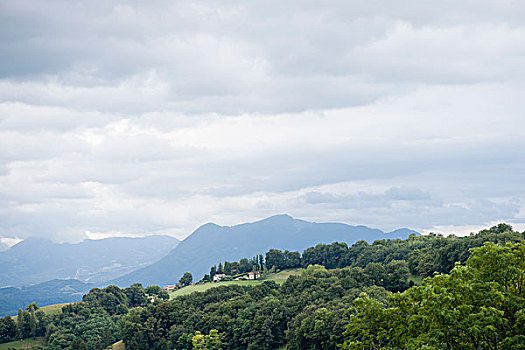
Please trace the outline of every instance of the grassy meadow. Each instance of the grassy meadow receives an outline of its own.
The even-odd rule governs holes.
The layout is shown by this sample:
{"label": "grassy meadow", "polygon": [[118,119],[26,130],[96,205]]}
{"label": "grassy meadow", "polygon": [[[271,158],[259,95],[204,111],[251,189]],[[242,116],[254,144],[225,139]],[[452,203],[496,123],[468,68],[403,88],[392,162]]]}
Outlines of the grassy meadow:
{"label": "grassy meadow", "polygon": [[[58,314],[62,312],[62,307],[71,303],[59,303],[61,304],[56,304],[40,307],[39,310],[41,310],[47,315],[53,315]],[[17,316],[16,315],[12,317],[15,321],[17,320]]]}
{"label": "grassy meadow", "polygon": [[116,343],[112,345],[110,349],[115,350],[125,350],[125,346],[123,342],[121,341],[120,341],[116,342]]}
{"label": "grassy meadow", "polygon": [[34,339],[30,338],[32,339],[27,339],[0,344],[0,350],[15,349],[30,349],[35,346],[44,346],[45,344],[45,339],[43,338],[36,338]]}
{"label": "grassy meadow", "polygon": [[263,283],[263,282],[272,280],[279,284],[283,283],[289,276],[294,275],[299,275],[303,269],[290,269],[292,270],[287,270],[276,273],[272,273],[268,275],[268,277],[264,279],[252,280],[224,281],[225,282],[208,283],[188,286],[177,290],[170,293],[170,299],[180,296],[190,294],[194,292],[202,292],[215,287],[233,285],[254,286]]}

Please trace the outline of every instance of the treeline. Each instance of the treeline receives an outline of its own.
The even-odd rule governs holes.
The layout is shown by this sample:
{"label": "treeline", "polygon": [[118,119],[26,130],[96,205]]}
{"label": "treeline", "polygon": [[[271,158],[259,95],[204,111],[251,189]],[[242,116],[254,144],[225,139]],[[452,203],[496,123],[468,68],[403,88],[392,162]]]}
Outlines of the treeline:
{"label": "treeline", "polygon": [[31,303],[26,308],[26,310],[19,309],[16,321],[11,317],[7,316],[0,320],[0,343],[8,342],[13,340],[34,337],[44,336],[46,331],[45,324],[45,314],[40,310],[38,310],[38,305],[35,303]]}
{"label": "treeline", "polygon": [[307,248],[302,254],[296,251],[270,249],[263,260],[263,255],[249,259],[245,258],[237,262],[226,262],[211,267],[210,274],[206,274],[203,279],[204,281],[212,279],[214,274],[221,273],[232,275],[248,272],[253,270],[262,271],[266,269],[271,271],[298,268],[305,268],[311,265],[321,265],[329,269],[349,267],[365,267],[371,263],[379,263],[386,265],[393,261],[405,261],[412,275],[425,277],[432,276],[434,272],[447,273],[453,268],[456,262],[465,262],[470,254],[470,249],[481,246],[484,242],[490,242],[502,244],[509,242],[518,242],[524,239],[524,234],[513,231],[511,226],[506,224],[500,224],[493,227],[465,237],[445,236],[435,234],[423,235],[411,235],[407,240],[395,239],[377,240],[370,244],[365,241],[359,241],[349,247],[346,243],[319,244],[314,247]]}
{"label": "treeline", "polygon": [[117,340],[121,339],[119,320],[132,308],[143,307],[149,304],[158,304],[169,299],[169,294],[157,286],[151,286],[144,288],[139,284],[135,284],[127,288],[123,289],[113,286],[109,286],[103,289],[95,288],[83,297],[83,301],[64,306],[61,313],[56,315],[47,315],[39,309],[37,304],[33,303],[28,306],[26,312],[20,309],[15,321],[12,317],[7,316],[0,320],[0,343],[21,339],[39,337],[45,337],[48,345],[47,349],[56,349],[93,350],[104,349]]}
{"label": "treeline", "polygon": [[209,274],[205,274],[201,281],[212,281],[214,276],[218,274],[223,274],[227,275],[234,276],[245,274],[252,271],[263,271],[265,267],[263,255],[259,255],[250,259],[244,258],[239,261],[232,261],[234,262],[225,261],[223,266],[222,261],[217,265],[211,266]]}
{"label": "treeline", "polygon": [[[408,293],[418,287],[409,288],[412,284],[410,275],[424,277],[445,270],[449,272],[454,266],[455,261],[464,262],[468,259],[472,248],[482,246],[486,241],[498,244],[523,241],[524,234],[512,231],[510,226],[502,224],[467,237],[443,237],[438,235],[412,236],[406,240],[381,240],[370,244],[359,242],[350,248],[345,243],[321,244],[305,250],[301,256],[296,252],[284,252],[274,249],[267,252],[264,268],[277,269],[308,266],[300,276],[291,276],[280,286],[270,281],[254,287],[231,286],[214,288],[205,292],[179,297],[169,303],[134,310],[123,320],[122,337],[129,350],[150,349],[275,349],[286,345],[286,349],[333,349],[342,344],[347,347],[358,349],[369,348],[391,348],[404,349],[405,343],[397,347],[390,347],[388,330],[381,333],[382,343],[375,342],[376,328],[367,328],[370,322],[367,318],[357,325],[363,326],[361,334],[357,330],[357,326],[348,327],[359,312],[372,318],[379,305],[388,305],[390,295],[408,295],[391,292]],[[428,312],[438,314],[442,305],[435,303],[431,295],[420,294],[420,299],[414,302],[412,311],[417,312],[417,303],[426,302],[434,307]],[[353,303],[360,294],[378,302],[370,309],[360,308],[359,299]],[[428,343],[418,342],[412,349],[425,348]],[[467,306],[459,316],[467,317],[469,310]],[[381,320],[383,328],[388,327],[388,318]],[[476,348],[468,346],[451,347],[451,349]],[[432,330],[432,321],[426,324],[427,329]],[[447,324],[446,319],[441,319],[443,329]],[[423,285],[432,284],[434,280],[429,279]],[[410,321],[417,324],[417,314]],[[519,303],[513,305],[513,310],[518,310]],[[515,312],[508,317],[516,317],[520,313]],[[472,328],[479,334],[483,329]],[[373,337],[370,342],[362,337]],[[509,327],[515,329],[519,322]],[[413,327],[405,322],[405,327]],[[206,345],[200,348],[203,341]]]}

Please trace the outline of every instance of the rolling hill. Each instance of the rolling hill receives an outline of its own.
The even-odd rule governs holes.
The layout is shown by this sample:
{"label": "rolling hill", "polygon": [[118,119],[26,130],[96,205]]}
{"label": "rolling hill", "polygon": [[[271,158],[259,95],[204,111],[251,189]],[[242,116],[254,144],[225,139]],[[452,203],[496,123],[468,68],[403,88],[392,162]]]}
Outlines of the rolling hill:
{"label": "rolling hill", "polygon": [[117,277],[153,263],[160,259],[178,245],[179,241],[171,236],[150,236],[141,238],[120,237],[97,240],[86,240],[78,244],[60,243],[55,243],[42,238],[29,238],[17,244],[6,251],[0,252],[0,286],[27,286],[55,279],[75,279],[91,283],[100,284]]}
{"label": "rolling hill", "polygon": [[0,288],[0,316],[9,315],[16,315],[19,307],[24,309],[26,305],[35,302],[40,306],[50,305],[57,303],[63,303],[80,301],[83,295],[95,286],[76,280],[60,280],[56,279],[28,287],[17,288],[19,287],[8,287]]}
{"label": "rolling hill", "polygon": [[145,285],[158,284],[174,284],[186,270],[191,272],[196,281],[209,271],[210,266],[226,260],[233,261],[263,253],[272,248],[301,251],[319,243],[344,242],[351,244],[360,240],[371,242],[378,239],[392,238],[405,238],[412,233],[418,233],[408,229],[401,229],[389,233],[363,226],[355,226],[339,223],[314,223],[296,219],[286,215],[276,215],[260,221],[232,226],[221,226],[211,223],[205,224],[196,230],[163,258],[151,265],[110,281],[111,285],[128,286],[139,281]]}

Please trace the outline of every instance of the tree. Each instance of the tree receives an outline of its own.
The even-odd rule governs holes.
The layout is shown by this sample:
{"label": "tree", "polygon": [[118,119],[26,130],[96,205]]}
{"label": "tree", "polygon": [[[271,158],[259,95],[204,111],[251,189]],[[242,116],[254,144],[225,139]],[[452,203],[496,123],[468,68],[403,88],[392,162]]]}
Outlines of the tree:
{"label": "tree", "polygon": [[158,295],[162,290],[163,289],[159,286],[157,285],[150,285],[152,286],[147,286],[144,291],[145,291],[145,293],[151,296],[154,295]]}
{"label": "tree", "polygon": [[240,266],[239,262],[238,262],[235,261],[231,263],[231,273],[234,275],[240,273]]}
{"label": "tree", "polygon": [[286,250],[285,251],[283,255],[284,264],[284,268],[288,268],[287,269],[299,267],[301,266],[301,262],[300,253]]}
{"label": "tree", "polygon": [[17,327],[15,321],[9,316],[7,316],[2,319],[0,319],[0,343],[3,343],[11,341],[16,339],[17,337]]}
{"label": "tree", "polygon": [[161,291],[158,295],[159,299],[165,300],[169,300],[170,297],[168,292],[163,290],[161,290]]}
{"label": "tree", "polygon": [[266,257],[265,259],[267,268],[270,269],[274,267],[277,269],[282,269],[284,264],[284,256],[282,251],[277,249],[271,249],[266,253]]}
{"label": "tree", "polygon": [[104,347],[105,348],[113,344],[114,338],[109,328],[107,327],[105,327],[102,336],[102,343]]}
{"label": "tree", "polygon": [[32,330],[32,320],[31,315],[30,313],[26,311],[22,311],[22,309],[19,309],[17,318],[17,322],[18,338],[21,339],[27,338],[31,336]]}
{"label": "tree", "polygon": [[244,273],[248,272],[252,270],[252,265],[248,259],[246,258],[244,258],[239,261],[239,271],[240,273]]}
{"label": "tree", "polygon": [[203,335],[200,331],[196,331],[194,337],[193,335],[192,341],[193,349],[198,350],[218,350],[222,349],[222,342],[219,334],[216,329],[211,329],[208,335]]}
{"label": "tree", "polygon": [[17,335],[19,339],[23,339],[23,329],[22,331],[23,325],[22,327],[23,321],[23,312],[21,308],[19,308],[17,316]]}
{"label": "tree", "polygon": [[30,309],[30,319],[29,323],[30,331],[30,336],[34,338],[37,334],[37,322],[35,312],[35,308],[33,307],[31,308]]}
{"label": "tree", "polygon": [[86,343],[80,338],[76,338],[71,344],[70,350],[88,350]]}
{"label": "tree", "polygon": [[369,279],[371,284],[379,286],[384,286],[384,284],[386,277],[386,270],[383,264],[377,263],[369,263],[365,268],[363,271],[365,274]]}
{"label": "tree", "polygon": [[125,293],[130,306],[132,307],[143,306],[145,305],[147,301],[145,289],[143,288],[142,284],[138,283],[136,283],[125,289],[124,290]]}
{"label": "tree", "polygon": [[38,303],[34,302],[29,304],[26,307],[26,311],[31,312],[31,310],[35,310],[35,311],[39,309]]}
{"label": "tree", "polygon": [[384,287],[388,290],[394,292],[398,292],[406,290],[409,286],[409,279],[408,281],[409,274],[409,270],[406,261],[402,260],[393,260],[386,265],[386,274],[384,283]]}
{"label": "tree", "polygon": [[192,274],[188,272],[185,272],[179,281],[179,282],[183,287],[191,284],[193,280]]}
{"label": "tree", "polygon": [[259,271],[262,271],[264,266],[264,261],[263,256],[261,253],[259,256]]}
{"label": "tree", "polygon": [[232,273],[231,266],[229,262],[227,261],[225,261],[224,266],[224,273],[227,275],[231,275]]}

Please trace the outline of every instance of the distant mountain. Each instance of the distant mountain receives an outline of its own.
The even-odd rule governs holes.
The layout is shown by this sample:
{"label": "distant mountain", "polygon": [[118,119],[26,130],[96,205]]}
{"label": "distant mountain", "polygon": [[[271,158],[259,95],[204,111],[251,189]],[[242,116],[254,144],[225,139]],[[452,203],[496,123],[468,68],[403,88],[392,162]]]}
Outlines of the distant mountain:
{"label": "distant mountain", "polygon": [[3,251],[7,250],[9,249],[9,245],[0,241],[0,252]]}
{"label": "distant mountain", "polygon": [[245,257],[249,258],[264,253],[272,248],[300,251],[320,243],[344,242],[351,244],[360,240],[365,240],[369,242],[379,239],[392,238],[405,238],[416,232],[408,229],[401,229],[388,233],[363,226],[352,226],[340,223],[313,223],[293,218],[287,215],[278,215],[257,222],[238,225],[230,227],[209,223],[200,227],[184,240],[167,255],[156,263],[116,279],[110,282],[124,287],[139,282],[145,285],[156,284],[174,284],[186,270],[191,272],[196,280],[200,279],[204,274],[209,272],[209,268],[219,262],[230,261],[235,261]]}
{"label": "distant mountain", "polygon": [[12,287],[8,287],[0,288],[0,317],[8,315],[16,315],[19,308],[23,309],[30,303],[35,302],[40,306],[44,306],[59,303],[63,303],[80,301],[83,295],[87,293],[94,286],[77,280],[52,280],[40,284],[22,288]]}
{"label": "distant mountain", "polygon": [[64,243],[60,244],[41,238],[29,238],[0,253],[0,286],[26,286],[55,279],[76,279],[86,282],[99,284],[151,264],[159,260],[179,244],[178,240],[169,236],[149,236],[141,238],[120,237],[97,240],[88,240],[75,244]]}

